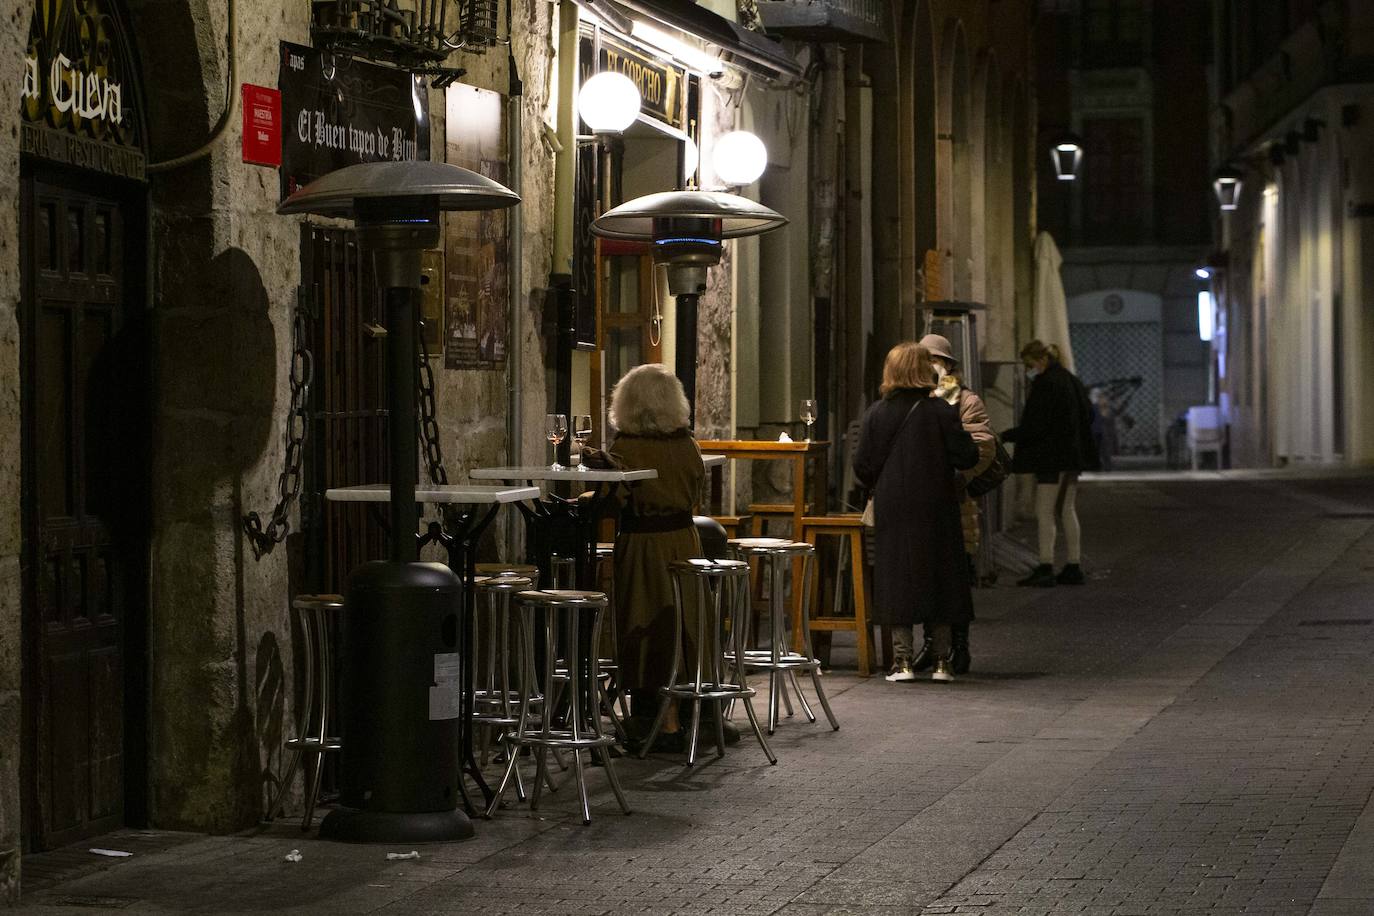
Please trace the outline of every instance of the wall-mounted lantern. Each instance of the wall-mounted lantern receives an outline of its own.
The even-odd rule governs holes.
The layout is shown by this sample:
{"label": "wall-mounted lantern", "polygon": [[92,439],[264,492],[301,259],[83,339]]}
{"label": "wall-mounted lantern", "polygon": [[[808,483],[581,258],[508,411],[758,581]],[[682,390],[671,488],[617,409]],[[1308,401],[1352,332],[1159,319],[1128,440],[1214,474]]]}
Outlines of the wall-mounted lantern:
{"label": "wall-mounted lantern", "polygon": [[762,175],[767,166],[768,158],[767,150],[761,139],[750,131],[737,130],[724,134],[715,140],[713,146],[712,161],[715,173],[726,186],[739,188],[752,184]]}
{"label": "wall-mounted lantern", "polygon": [[1213,188],[1221,210],[1226,211],[1233,211],[1237,209],[1242,188],[1243,173],[1233,166],[1228,164],[1219,169],[1214,176]]}
{"label": "wall-mounted lantern", "polygon": [[633,81],[623,74],[615,71],[603,71],[588,78],[582,85],[578,94],[577,109],[584,123],[597,135],[619,135],[633,124],[641,109],[641,96]]}
{"label": "wall-mounted lantern", "polygon": [[1078,135],[1071,133],[1065,133],[1058,136],[1051,147],[1051,157],[1057,179],[1061,181],[1072,181],[1076,179],[1084,154],[1082,139]]}

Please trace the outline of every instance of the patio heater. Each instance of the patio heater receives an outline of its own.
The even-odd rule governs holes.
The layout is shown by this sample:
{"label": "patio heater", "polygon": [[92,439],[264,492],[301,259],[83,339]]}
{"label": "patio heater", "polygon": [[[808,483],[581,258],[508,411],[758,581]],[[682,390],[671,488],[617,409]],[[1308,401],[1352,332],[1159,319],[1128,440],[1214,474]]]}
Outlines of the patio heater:
{"label": "patio heater", "polygon": [[459,689],[454,667],[465,663],[459,644],[462,583],[445,565],[418,562],[416,486],[418,457],[416,399],[418,360],[414,331],[421,280],[421,253],[440,243],[440,211],[500,209],[519,203],[518,195],[495,181],[445,162],[409,161],[365,163],[337,170],[301,188],[280,205],[277,212],[354,219],[361,249],[371,252],[385,305],[390,496],[390,560],[368,562],[352,573],[348,585],[341,698],[343,808],[331,812],[321,824],[320,837],[356,842],[429,842],[468,838],[474,833],[467,815],[457,808],[461,791],[458,755]]}
{"label": "patio heater", "polygon": [[706,290],[708,270],[720,262],[724,240],[761,234],[786,225],[787,219],[773,210],[739,195],[718,191],[680,190],[645,195],[606,211],[592,223],[592,231],[600,237],[651,243],[655,262],[667,265],[670,292],[676,299],[676,345],[675,372],[682,383],[694,413],[697,354],[697,308],[700,295]]}

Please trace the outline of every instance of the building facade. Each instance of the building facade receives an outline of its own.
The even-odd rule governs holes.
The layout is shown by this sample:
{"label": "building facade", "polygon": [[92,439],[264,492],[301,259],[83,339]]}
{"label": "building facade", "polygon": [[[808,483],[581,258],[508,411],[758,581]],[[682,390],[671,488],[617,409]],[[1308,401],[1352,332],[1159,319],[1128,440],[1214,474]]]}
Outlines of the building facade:
{"label": "building facade", "polygon": [[1195,272],[1210,252],[1209,209],[1199,199],[1207,183],[1206,88],[1209,79],[1208,6],[1183,0],[1065,0],[1041,4],[1045,17],[1036,35],[1040,141],[1047,167],[1049,150],[1060,135],[1077,135],[1084,151],[1078,177],[1060,181],[1052,167],[1039,170],[1039,224],[1057,238],[1064,258],[1062,271],[1076,371],[1087,385],[1103,393],[1116,413],[1117,447],[1121,455],[1158,456],[1165,450],[1168,426],[1189,406],[1208,402],[1206,345],[1199,338],[1195,307],[1199,285]]}
{"label": "building facade", "polygon": [[[791,224],[771,236],[731,244],[699,304],[696,431],[703,437],[771,437],[796,424],[800,398],[822,400],[819,435],[839,440],[874,396],[885,350],[930,326],[936,303],[960,303],[998,428],[1012,423],[1014,354],[1030,328],[1031,244],[1035,230],[1034,3],[985,0],[808,3],[658,2],[496,4],[491,20],[460,23],[463,49],[431,61],[423,77],[330,50],[321,37],[359,24],[319,18],[325,4],[271,0],[30,0],[0,26],[0,52],[21,90],[0,126],[0,163],[21,179],[0,189],[0,899],[17,900],[21,856],[127,824],[226,832],[257,822],[275,785],[301,689],[288,602],[295,593],[341,590],[349,569],[382,549],[384,534],[365,513],[325,502],[325,488],[385,479],[378,312],[367,262],[348,223],[277,215],[279,201],[307,179],[352,161],[433,157],[480,171],[518,191],[524,203],[500,217],[452,216],[426,264],[425,354],[444,473],[456,482],[475,466],[546,462],[545,412],[591,413],[600,440],[607,391],[625,368],[676,356],[674,304],[647,250],[596,243],[585,228],[597,211],[645,192],[720,184],[711,156],[719,136],[746,127],[764,139],[771,164],[746,193],[785,214]],[[581,82],[600,69],[627,71],[641,88],[641,116],[615,141],[588,138],[575,113]],[[519,526],[503,525],[483,551],[512,557],[522,549]],[[829,507],[843,509],[844,450],[833,451]],[[750,500],[755,480],[740,477],[735,491]]]}
{"label": "building facade", "polygon": [[1215,210],[1224,256],[1215,283],[1218,320],[1212,355],[1220,404],[1229,426],[1232,455],[1236,462],[1259,467],[1293,464],[1366,464],[1374,459],[1374,339],[1365,284],[1374,268],[1369,220],[1374,216],[1374,174],[1367,155],[1374,101],[1374,8],[1353,2],[1216,3],[1217,99],[1212,118],[1214,164],[1235,169],[1242,181],[1234,210]]}

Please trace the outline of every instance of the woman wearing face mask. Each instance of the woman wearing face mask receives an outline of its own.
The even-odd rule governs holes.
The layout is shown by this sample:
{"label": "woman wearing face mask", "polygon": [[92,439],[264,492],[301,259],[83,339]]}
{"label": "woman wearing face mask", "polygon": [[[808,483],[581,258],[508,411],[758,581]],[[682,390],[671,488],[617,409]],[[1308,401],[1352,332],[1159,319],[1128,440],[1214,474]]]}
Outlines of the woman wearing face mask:
{"label": "woman wearing face mask", "polygon": [[[980,397],[964,386],[957,372],[958,366],[948,339],[940,335],[930,334],[921,339],[920,345],[929,351],[938,380],[934,396],[942,398],[957,409],[962,428],[970,434],[978,450],[978,463],[968,470],[961,471],[957,480],[960,503],[963,543],[971,582],[974,578],[974,558],[979,547],[980,529],[979,502],[965,492],[964,484],[985,471],[996,456],[995,437],[986,408]],[[951,664],[955,675],[967,673],[971,664],[969,641],[969,622],[963,622],[952,626]],[[933,631],[928,625],[924,631],[923,645],[912,661],[912,669],[917,672],[926,670],[934,665]]]}
{"label": "woman wearing face mask", "polygon": [[873,491],[876,547],[873,621],[892,626],[895,662],[889,681],[914,681],[913,624],[931,627],[934,659],[933,681],[952,682],[952,626],[966,624],[973,616],[970,584],[963,546],[955,471],[972,467],[978,460],[978,448],[960,424],[957,411],[945,401],[931,396],[937,381],[928,350],[912,341],[896,345],[885,358],[880,398],[865,414],[854,466],[858,481]]}
{"label": "woman wearing face mask", "polygon": [[[1075,505],[1078,474],[1099,468],[1099,460],[1091,429],[1093,409],[1083,383],[1061,364],[1059,347],[1034,340],[1023,346],[1020,355],[1032,379],[1020,424],[1002,435],[1004,440],[1016,444],[1012,467],[1013,472],[1035,474],[1035,497],[1040,564],[1018,585],[1048,587],[1058,584],[1081,585],[1086,580],[1081,567],[1081,531]],[[1067,564],[1056,577],[1053,567],[1058,522],[1063,524],[1067,549]]]}

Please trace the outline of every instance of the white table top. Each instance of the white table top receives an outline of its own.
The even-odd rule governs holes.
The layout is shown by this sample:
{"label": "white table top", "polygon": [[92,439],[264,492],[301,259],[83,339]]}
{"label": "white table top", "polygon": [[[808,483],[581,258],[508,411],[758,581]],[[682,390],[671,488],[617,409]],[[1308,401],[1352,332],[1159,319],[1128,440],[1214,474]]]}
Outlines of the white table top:
{"label": "white table top", "polygon": [[[535,487],[513,487],[470,485],[421,485],[416,488],[416,503],[470,504],[510,503],[528,499],[537,499],[541,492]],[[326,499],[335,502],[388,502],[390,498],[390,486],[385,484],[333,488],[326,491]]]}
{"label": "white table top", "polygon": [[575,467],[554,471],[547,464],[533,466],[481,468],[470,471],[470,478],[486,480],[537,480],[603,482],[624,482],[658,478],[658,471],[650,469],[630,470],[588,469],[582,472]]}
{"label": "white table top", "polygon": [[702,454],[703,465],[707,468],[724,465],[726,463],[728,456],[721,454]]}

